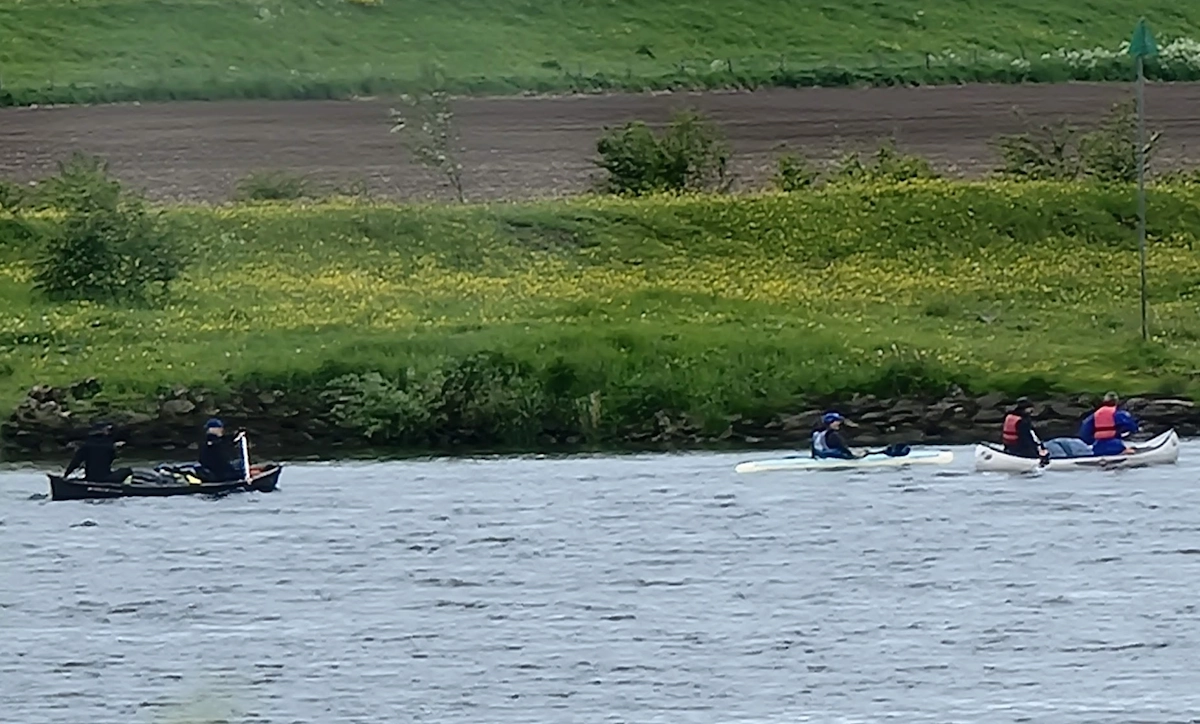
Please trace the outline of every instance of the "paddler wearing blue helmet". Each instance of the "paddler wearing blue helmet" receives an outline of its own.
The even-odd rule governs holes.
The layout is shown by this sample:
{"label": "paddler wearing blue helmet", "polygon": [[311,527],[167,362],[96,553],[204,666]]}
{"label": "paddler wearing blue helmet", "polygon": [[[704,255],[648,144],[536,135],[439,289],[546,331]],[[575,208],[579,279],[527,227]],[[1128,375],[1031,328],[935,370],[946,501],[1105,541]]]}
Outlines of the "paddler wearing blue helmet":
{"label": "paddler wearing blue helmet", "polygon": [[200,448],[198,475],[207,482],[225,482],[239,480],[243,475],[240,455],[235,451],[232,440],[224,436],[224,424],[220,419],[212,418],[205,424],[205,438]]}
{"label": "paddler wearing blue helmet", "polygon": [[841,434],[841,427],[846,420],[841,414],[835,411],[831,411],[824,414],[817,429],[812,433],[812,457],[819,458],[856,459],[861,457],[849,448]]}

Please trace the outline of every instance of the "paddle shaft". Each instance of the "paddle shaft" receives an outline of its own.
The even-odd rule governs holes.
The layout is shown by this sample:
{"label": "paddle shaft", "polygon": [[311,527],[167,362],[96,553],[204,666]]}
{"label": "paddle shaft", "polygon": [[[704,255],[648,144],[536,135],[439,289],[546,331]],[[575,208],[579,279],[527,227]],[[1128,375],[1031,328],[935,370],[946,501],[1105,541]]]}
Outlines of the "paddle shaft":
{"label": "paddle shaft", "polygon": [[250,462],[249,463],[248,444],[246,436],[243,432],[239,437],[242,459],[244,470],[244,476],[245,482],[249,483],[251,479]]}

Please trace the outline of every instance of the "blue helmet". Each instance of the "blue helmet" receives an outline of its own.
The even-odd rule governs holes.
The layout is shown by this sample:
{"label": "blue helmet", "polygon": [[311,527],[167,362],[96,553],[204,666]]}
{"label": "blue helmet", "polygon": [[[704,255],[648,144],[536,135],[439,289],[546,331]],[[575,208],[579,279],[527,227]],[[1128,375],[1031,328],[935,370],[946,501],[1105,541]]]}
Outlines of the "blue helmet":
{"label": "blue helmet", "polygon": [[211,418],[206,422],[205,429],[224,428],[223,422],[219,419],[215,418]]}
{"label": "blue helmet", "polygon": [[822,417],[822,423],[826,425],[832,424],[834,422],[845,420],[841,414],[835,411],[826,412]]}

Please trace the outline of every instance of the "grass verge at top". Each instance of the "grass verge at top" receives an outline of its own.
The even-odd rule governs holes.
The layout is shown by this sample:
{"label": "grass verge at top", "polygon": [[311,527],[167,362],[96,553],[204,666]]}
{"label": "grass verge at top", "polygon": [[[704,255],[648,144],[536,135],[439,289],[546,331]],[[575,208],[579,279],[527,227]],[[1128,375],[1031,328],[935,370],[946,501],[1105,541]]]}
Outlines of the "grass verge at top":
{"label": "grass verge at top", "polygon": [[[685,7],[666,0],[512,0],[420,2],[413,0],[47,0],[0,0],[0,31],[7,40],[0,49],[0,104],[235,98],[333,98],[400,90],[413,80],[424,63],[441,65],[455,92],[482,94],[604,90],[968,82],[1006,82],[1126,79],[1130,62],[1115,51],[1129,36],[1139,13],[1145,13],[1161,40],[1200,37],[1200,4],[1153,0],[1135,7],[1120,1],[1014,0],[993,3],[843,0],[837,3],[732,0]],[[1151,77],[1178,80],[1200,79],[1200,52],[1185,42],[1149,68]]]}

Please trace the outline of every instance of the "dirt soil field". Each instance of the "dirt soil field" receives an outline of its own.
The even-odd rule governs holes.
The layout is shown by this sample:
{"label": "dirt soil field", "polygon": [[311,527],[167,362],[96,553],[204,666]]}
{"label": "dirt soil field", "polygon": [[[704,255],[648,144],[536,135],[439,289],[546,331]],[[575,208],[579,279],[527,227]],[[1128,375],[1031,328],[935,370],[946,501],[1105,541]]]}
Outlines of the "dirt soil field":
{"label": "dirt soil field", "polygon": [[[1070,119],[1081,124],[1092,122],[1115,102],[1131,96],[1128,86],[1076,84],[1053,86],[978,86],[911,88],[773,90],[748,93],[591,96],[462,100],[456,105],[463,141],[466,188],[471,199],[523,198],[574,193],[584,189],[595,169],[590,160],[602,128],[638,118],[654,124],[666,120],[674,108],[693,107],[710,114],[723,126],[735,150],[735,170],[743,187],[758,184],[767,176],[782,143],[823,159],[841,150],[872,147],[882,137],[893,136],[902,148],[926,155],[945,171],[970,177],[986,173],[996,160],[988,142],[998,134],[1021,130],[1014,108],[1032,120]],[[425,198],[449,194],[437,177],[408,163],[389,127],[388,102],[377,100],[342,102],[235,102],[14,109],[0,111],[0,177],[25,180],[51,173],[55,161],[78,149],[105,156],[119,175],[159,199],[222,200],[229,197],[237,180],[257,170],[284,170],[306,174],[327,186],[362,181],[379,196]],[[1169,163],[1197,160],[1200,148],[1200,84],[1153,85],[1146,93],[1150,129],[1163,131],[1163,158]]]}

